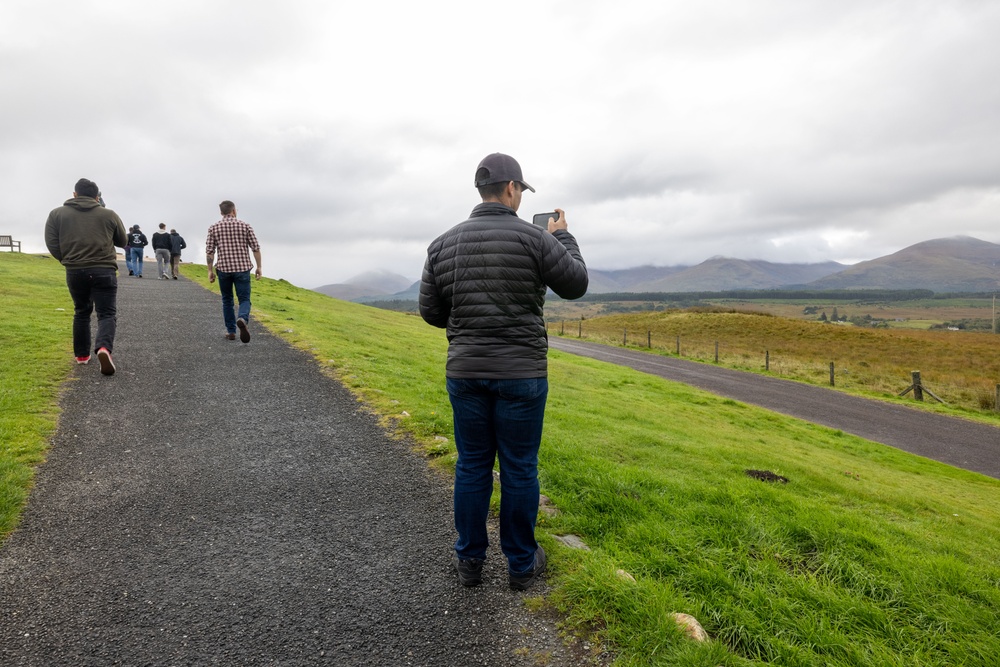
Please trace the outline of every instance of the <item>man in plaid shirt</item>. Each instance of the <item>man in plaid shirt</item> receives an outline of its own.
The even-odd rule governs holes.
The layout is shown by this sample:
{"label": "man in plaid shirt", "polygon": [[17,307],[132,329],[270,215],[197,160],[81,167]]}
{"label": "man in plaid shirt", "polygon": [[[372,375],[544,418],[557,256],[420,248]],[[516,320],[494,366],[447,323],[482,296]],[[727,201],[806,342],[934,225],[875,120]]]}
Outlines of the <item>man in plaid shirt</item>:
{"label": "man in plaid shirt", "polygon": [[[223,314],[227,333],[225,337],[229,340],[235,340],[238,328],[242,343],[248,343],[250,339],[248,324],[251,304],[250,299],[251,290],[250,273],[256,263],[255,277],[259,280],[262,274],[260,247],[252,226],[236,218],[236,204],[227,200],[220,203],[220,211],[223,217],[209,228],[206,245],[206,251],[209,282],[215,282],[217,275],[221,293]],[[234,288],[238,305],[238,313],[234,314]],[[248,250],[253,252],[254,261],[252,264]]]}

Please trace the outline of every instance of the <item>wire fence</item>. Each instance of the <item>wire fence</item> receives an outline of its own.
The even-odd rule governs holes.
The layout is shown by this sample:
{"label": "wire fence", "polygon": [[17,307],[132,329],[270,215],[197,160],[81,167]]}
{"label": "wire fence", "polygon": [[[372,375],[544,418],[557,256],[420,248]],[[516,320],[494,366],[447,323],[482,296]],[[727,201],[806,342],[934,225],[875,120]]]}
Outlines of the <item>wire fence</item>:
{"label": "wire fence", "polygon": [[[668,334],[647,329],[643,330],[623,328],[616,334],[605,327],[588,331],[583,319],[572,321],[547,321],[548,332],[598,343],[638,349],[645,348],[659,353],[702,362],[710,362],[735,368],[767,373],[834,387],[857,388],[894,394],[898,396],[911,395],[916,401],[924,401],[927,395],[941,403],[947,402],[924,383],[919,370],[911,371],[908,383],[902,375],[889,378],[880,375],[865,362],[834,360],[819,362],[798,357],[777,355],[766,346],[757,346],[713,336]],[[1000,384],[984,384],[967,390],[964,402],[977,409],[1000,412]]]}

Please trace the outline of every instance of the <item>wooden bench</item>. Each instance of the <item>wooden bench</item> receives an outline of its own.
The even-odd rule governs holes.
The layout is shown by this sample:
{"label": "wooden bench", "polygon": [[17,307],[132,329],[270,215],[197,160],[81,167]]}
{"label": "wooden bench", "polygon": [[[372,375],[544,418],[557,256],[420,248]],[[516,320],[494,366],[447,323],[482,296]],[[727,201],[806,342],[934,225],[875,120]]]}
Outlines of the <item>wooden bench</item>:
{"label": "wooden bench", "polygon": [[0,235],[0,248],[4,247],[9,248],[11,252],[14,252],[15,247],[20,254],[21,250],[21,243],[12,239],[12,236],[8,235]]}

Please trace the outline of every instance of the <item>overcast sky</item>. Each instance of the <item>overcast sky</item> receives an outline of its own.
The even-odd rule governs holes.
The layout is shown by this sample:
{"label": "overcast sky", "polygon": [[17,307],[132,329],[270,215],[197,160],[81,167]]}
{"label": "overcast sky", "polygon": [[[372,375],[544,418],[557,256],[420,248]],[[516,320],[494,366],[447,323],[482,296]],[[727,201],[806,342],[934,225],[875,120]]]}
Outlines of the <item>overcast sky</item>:
{"label": "overcast sky", "polygon": [[262,242],[264,274],[308,287],[344,281],[367,270],[387,270],[417,280],[429,241],[466,217],[479,198],[472,182],[479,159],[497,150],[515,156],[538,193],[524,195],[520,217],[563,207],[589,266],[600,269],[699,263],[715,255],[783,262],[856,261],[882,256],[917,242],[962,234],[1000,243],[1000,1],[618,0],[516,1],[507,3],[301,0],[263,3],[229,0],[116,1],[6,0],[0,20],[0,182],[4,196],[0,226],[32,252],[44,252],[43,227],[48,212],[68,198],[79,176],[97,181],[109,207],[150,234],[161,221],[187,238],[186,259],[203,263],[205,229],[218,218],[218,202],[230,198]]}

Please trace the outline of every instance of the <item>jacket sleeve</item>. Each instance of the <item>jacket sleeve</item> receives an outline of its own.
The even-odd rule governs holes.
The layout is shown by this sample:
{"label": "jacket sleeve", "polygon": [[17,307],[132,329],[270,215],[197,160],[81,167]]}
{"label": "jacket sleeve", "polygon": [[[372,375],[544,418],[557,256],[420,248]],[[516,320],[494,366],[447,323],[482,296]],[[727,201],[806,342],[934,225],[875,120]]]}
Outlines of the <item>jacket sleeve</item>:
{"label": "jacket sleeve", "polygon": [[128,237],[122,220],[115,214],[113,220],[115,227],[113,234],[113,243],[115,247],[125,248],[128,244]]}
{"label": "jacket sleeve", "polygon": [[44,235],[47,249],[54,259],[61,261],[62,256],[59,239],[59,234],[58,223],[53,211],[49,216],[46,222]]}
{"label": "jacket sleeve", "polygon": [[419,297],[419,310],[422,317],[427,323],[440,328],[446,328],[451,310],[450,305],[441,295],[436,283],[433,268],[432,257],[429,253],[423,269]]}
{"label": "jacket sleeve", "polygon": [[585,295],[589,284],[587,269],[574,236],[566,230],[557,230],[553,235],[543,235],[544,240],[542,262],[542,276],[544,283],[563,299],[576,299]]}

